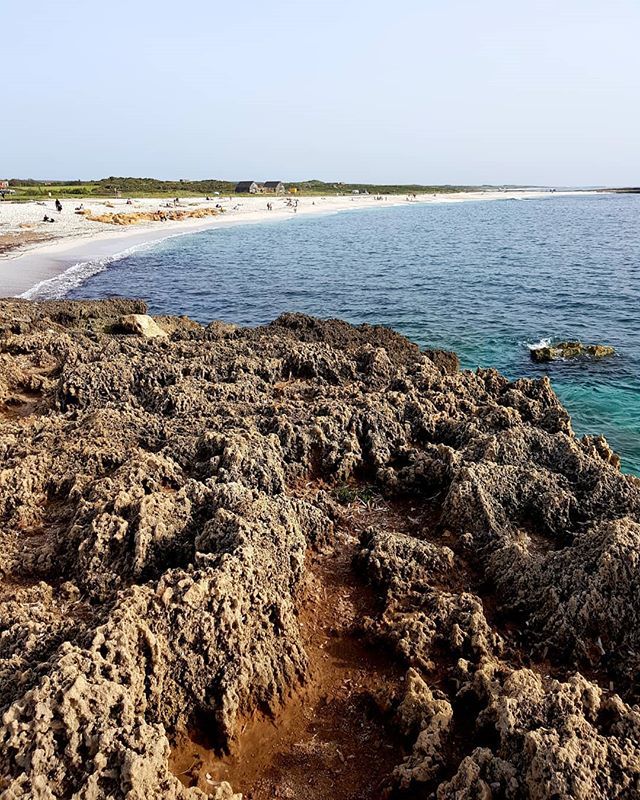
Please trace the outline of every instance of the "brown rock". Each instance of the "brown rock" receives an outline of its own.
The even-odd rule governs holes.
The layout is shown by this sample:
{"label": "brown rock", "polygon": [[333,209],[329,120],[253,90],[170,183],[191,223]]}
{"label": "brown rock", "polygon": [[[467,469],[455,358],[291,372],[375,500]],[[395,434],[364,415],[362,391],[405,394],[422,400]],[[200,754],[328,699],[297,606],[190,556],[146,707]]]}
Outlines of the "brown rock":
{"label": "brown rock", "polygon": [[549,361],[573,359],[585,356],[596,358],[601,358],[615,353],[615,349],[607,345],[584,345],[578,341],[567,341],[540,347],[530,347],[530,353],[532,360],[540,363]]}
{"label": "brown rock", "polygon": [[[185,732],[203,728],[220,750],[233,749],[243,721],[258,713],[275,714],[307,676],[308,664],[298,611],[312,549],[335,545],[334,528],[353,524],[350,507],[331,501],[331,489],[348,485],[368,524],[348,533],[357,553],[353,582],[366,577],[376,611],[354,625],[411,669],[404,693],[387,702],[390,724],[407,743],[409,756],[390,773],[391,785],[452,798],[628,798],[640,796],[640,683],[640,480],[621,474],[615,455],[601,437],[575,438],[569,417],[546,379],[509,381],[494,370],[458,371],[386,328],[286,315],[270,325],[252,329],[162,320],[173,335],[154,347],[138,336],[109,335],[121,317],[147,313],[141,301],[32,303],[0,300],[0,545],[3,555],[0,589],[0,793],[9,797],[202,799],[201,789],[185,787],[169,768],[171,746]],[[372,518],[378,503],[396,510],[384,525]]]}

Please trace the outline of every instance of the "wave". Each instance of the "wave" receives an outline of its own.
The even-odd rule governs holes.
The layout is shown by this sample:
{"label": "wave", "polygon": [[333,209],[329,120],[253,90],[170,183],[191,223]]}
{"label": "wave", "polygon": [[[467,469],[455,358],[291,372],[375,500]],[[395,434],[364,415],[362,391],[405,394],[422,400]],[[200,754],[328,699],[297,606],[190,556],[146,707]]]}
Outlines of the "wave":
{"label": "wave", "polygon": [[77,263],[71,266],[59,275],[41,281],[26,291],[19,295],[20,298],[34,300],[45,300],[60,299],[73,289],[78,287],[89,278],[105,270],[112,263],[125,257],[135,250],[130,247],[130,250],[98,259]]}
{"label": "wave", "polygon": [[552,338],[543,338],[538,341],[539,342],[529,343],[527,341],[526,346],[531,350],[536,350],[551,346],[552,342]]}
{"label": "wave", "polygon": [[45,300],[62,299],[71,291],[81,285],[91,277],[104,271],[113,263],[138,252],[153,248],[166,240],[205,232],[208,228],[197,230],[186,230],[173,232],[148,241],[140,242],[114,254],[76,263],[70,266],[61,273],[53,277],[39,282],[18,296],[23,299],[38,300]]}

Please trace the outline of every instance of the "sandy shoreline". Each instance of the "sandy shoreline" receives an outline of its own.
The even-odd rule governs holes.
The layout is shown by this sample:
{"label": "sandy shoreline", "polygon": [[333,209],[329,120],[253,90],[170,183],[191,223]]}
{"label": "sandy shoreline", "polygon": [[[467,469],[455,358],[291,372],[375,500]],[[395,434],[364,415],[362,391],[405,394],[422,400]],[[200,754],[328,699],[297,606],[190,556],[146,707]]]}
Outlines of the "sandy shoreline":
{"label": "sandy shoreline", "polygon": [[[237,224],[283,221],[302,215],[321,215],[361,209],[420,203],[450,203],[476,201],[548,198],[585,192],[505,191],[474,192],[428,195],[418,195],[414,200],[402,196],[346,196],[300,197],[295,212],[283,197],[257,196],[207,199],[189,198],[180,201],[179,208],[188,211],[213,207],[218,203],[224,210],[219,216],[181,221],[152,222],[123,227],[89,220],[73,211],[83,200],[65,200],[61,214],[55,211],[54,202],[0,203],[0,236],[24,240],[24,244],[0,257],[0,296],[36,296],[42,284],[88,263],[115,260],[133,249],[154,244],[167,238]],[[167,201],[163,198],[134,199],[128,206],[126,199],[85,200],[84,207],[95,214],[141,212],[153,212],[165,208]],[[55,219],[53,224],[42,221],[44,214]],[[273,203],[273,211],[266,210],[267,201]]]}

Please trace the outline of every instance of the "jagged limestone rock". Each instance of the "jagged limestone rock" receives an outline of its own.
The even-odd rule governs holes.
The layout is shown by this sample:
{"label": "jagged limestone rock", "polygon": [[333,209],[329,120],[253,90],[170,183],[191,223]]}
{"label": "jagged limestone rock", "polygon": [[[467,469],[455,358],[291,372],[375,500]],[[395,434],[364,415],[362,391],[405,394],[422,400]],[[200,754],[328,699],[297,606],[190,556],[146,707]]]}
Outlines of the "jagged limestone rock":
{"label": "jagged limestone rock", "polygon": [[[362,537],[354,570],[375,590],[381,611],[361,624],[369,636],[414,670],[388,721],[406,739],[409,756],[390,776],[390,782],[448,799],[632,798],[640,794],[640,723],[638,719],[640,596],[636,565],[640,543],[640,481],[620,473],[616,456],[601,437],[577,438],[547,379],[509,381],[494,370],[459,371],[454,357],[420,349],[389,329],[287,315],[257,330],[174,321],[160,343],[114,333],[121,316],[147,312],[141,301],[31,303],[0,300],[0,545],[3,554],[0,592],[0,796],[90,800],[202,798],[201,787],[185,788],[169,768],[170,748],[180,733],[203,724],[222,748],[233,748],[240,721],[256,711],[275,711],[305,679],[309,667],[297,615],[308,550],[328,543],[338,516],[325,489],[363,478],[412,517],[411,506],[430,507],[435,516],[402,530],[370,528]],[[298,489],[311,483],[323,487],[313,498],[301,497]]]}

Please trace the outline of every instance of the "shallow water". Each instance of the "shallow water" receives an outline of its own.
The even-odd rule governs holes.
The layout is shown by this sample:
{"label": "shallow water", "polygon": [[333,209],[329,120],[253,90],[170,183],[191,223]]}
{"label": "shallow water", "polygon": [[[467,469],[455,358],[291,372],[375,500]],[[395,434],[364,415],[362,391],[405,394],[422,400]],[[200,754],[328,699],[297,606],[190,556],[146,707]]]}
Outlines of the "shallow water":
{"label": "shallow water", "polygon": [[[624,470],[640,474],[640,283],[640,195],[601,195],[510,201],[421,204],[294,219],[288,222],[230,227],[172,239],[103,266],[101,271],[68,293],[69,297],[139,296],[149,301],[151,313],[186,314],[205,323],[215,318],[251,325],[267,322],[286,310],[389,325],[421,344],[457,350],[465,367],[495,366],[510,377],[549,375],[559,396],[572,413],[576,433],[603,433],[622,458]],[[619,354],[609,359],[536,366],[530,360],[527,345],[547,338],[614,344]]]}

